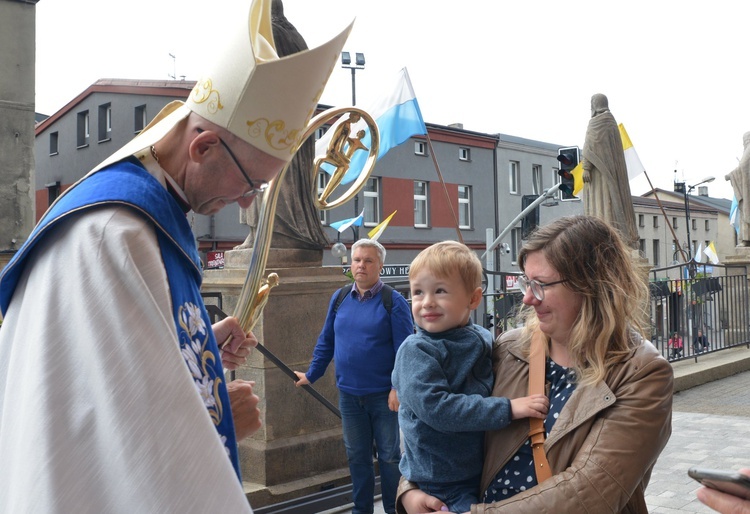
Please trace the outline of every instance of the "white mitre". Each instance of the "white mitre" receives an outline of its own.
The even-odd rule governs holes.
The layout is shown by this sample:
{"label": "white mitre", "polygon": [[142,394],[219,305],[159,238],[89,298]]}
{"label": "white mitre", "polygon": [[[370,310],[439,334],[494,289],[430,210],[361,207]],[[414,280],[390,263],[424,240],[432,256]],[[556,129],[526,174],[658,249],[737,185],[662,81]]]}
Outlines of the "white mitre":
{"label": "white mitre", "polygon": [[209,66],[209,72],[197,83],[186,102],[175,101],[165,106],[140,134],[96,167],[94,171],[148,148],[163,138],[172,128],[192,111],[263,151],[286,162],[291,160],[307,124],[313,115],[328,79],[337,61],[353,22],[334,38],[318,47],[280,58],[277,54],[272,36],[271,0],[253,0],[250,5],[232,0],[225,3],[218,34],[212,39],[206,38],[206,43],[216,48],[216,58]]}

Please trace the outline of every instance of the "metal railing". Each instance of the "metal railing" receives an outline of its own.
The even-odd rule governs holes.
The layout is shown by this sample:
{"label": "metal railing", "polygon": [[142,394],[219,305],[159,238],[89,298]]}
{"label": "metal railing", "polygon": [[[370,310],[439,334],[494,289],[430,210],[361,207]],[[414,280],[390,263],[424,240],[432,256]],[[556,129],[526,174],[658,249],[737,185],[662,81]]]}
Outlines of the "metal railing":
{"label": "metal railing", "polygon": [[[746,266],[709,265],[692,262],[651,270],[649,283],[651,295],[650,310],[651,340],[665,358],[672,360],[695,359],[704,354],[743,345],[750,347],[750,321],[747,274]],[[681,339],[682,347],[678,348],[669,341],[676,332]],[[700,330],[706,339],[702,343],[697,339]]]}
{"label": "metal railing", "polygon": [[[698,359],[698,356],[724,349],[745,345],[750,349],[750,304],[746,266],[709,265],[692,262],[663,268],[654,268],[649,272],[651,341],[668,360]],[[516,314],[522,303],[522,295],[517,289],[508,287],[520,273],[489,271],[485,269],[485,274],[498,277],[496,291],[484,291],[485,300],[493,305],[488,311],[492,317],[486,316],[483,321],[485,328],[494,327],[497,334],[516,326]],[[682,348],[670,348],[669,339],[676,331],[683,342]],[[706,338],[705,344],[695,344],[699,329]]]}

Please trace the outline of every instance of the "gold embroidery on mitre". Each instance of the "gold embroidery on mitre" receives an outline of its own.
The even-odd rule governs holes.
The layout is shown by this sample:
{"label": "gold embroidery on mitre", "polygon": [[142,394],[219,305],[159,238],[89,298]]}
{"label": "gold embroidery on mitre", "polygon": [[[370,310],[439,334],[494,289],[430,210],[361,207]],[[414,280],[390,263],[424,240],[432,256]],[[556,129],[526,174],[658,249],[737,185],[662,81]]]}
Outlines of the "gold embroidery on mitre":
{"label": "gold embroidery on mitre", "polygon": [[289,150],[293,152],[302,136],[299,129],[285,130],[285,123],[282,119],[271,122],[264,118],[251,121],[247,121],[248,129],[248,135],[253,138],[264,138],[268,146],[276,150]]}
{"label": "gold embroidery on mitre", "polygon": [[211,79],[206,79],[206,80],[196,83],[192,92],[193,101],[197,104],[201,104],[207,102],[206,107],[209,113],[213,114],[224,107],[220,100],[220,95],[218,91],[213,88]]}

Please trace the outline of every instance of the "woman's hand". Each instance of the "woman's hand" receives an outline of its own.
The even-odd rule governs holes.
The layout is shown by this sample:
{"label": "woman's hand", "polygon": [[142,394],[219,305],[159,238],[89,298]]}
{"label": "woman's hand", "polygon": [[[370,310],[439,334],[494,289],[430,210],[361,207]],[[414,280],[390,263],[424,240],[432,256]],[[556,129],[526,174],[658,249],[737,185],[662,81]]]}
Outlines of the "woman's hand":
{"label": "woman's hand", "polygon": [[443,502],[436,498],[425,493],[418,489],[411,489],[401,495],[400,500],[402,505],[408,514],[421,514],[425,513],[447,511],[447,507]]}

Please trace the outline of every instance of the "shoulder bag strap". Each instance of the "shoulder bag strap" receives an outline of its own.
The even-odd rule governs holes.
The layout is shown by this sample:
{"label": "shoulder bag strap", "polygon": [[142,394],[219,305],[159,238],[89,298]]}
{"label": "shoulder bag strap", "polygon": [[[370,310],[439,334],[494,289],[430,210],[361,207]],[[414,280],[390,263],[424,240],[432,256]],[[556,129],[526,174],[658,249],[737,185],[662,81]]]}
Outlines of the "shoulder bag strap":
{"label": "shoulder bag strap", "polygon": [[[529,386],[528,391],[529,395],[536,394],[545,394],[545,370],[546,354],[545,349],[546,339],[542,331],[538,331],[532,336],[529,360]],[[538,484],[551,477],[551,469],[547,460],[544,448],[545,435],[544,420],[536,418],[529,418],[530,422],[530,429],[529,434],[537,480]]]}

